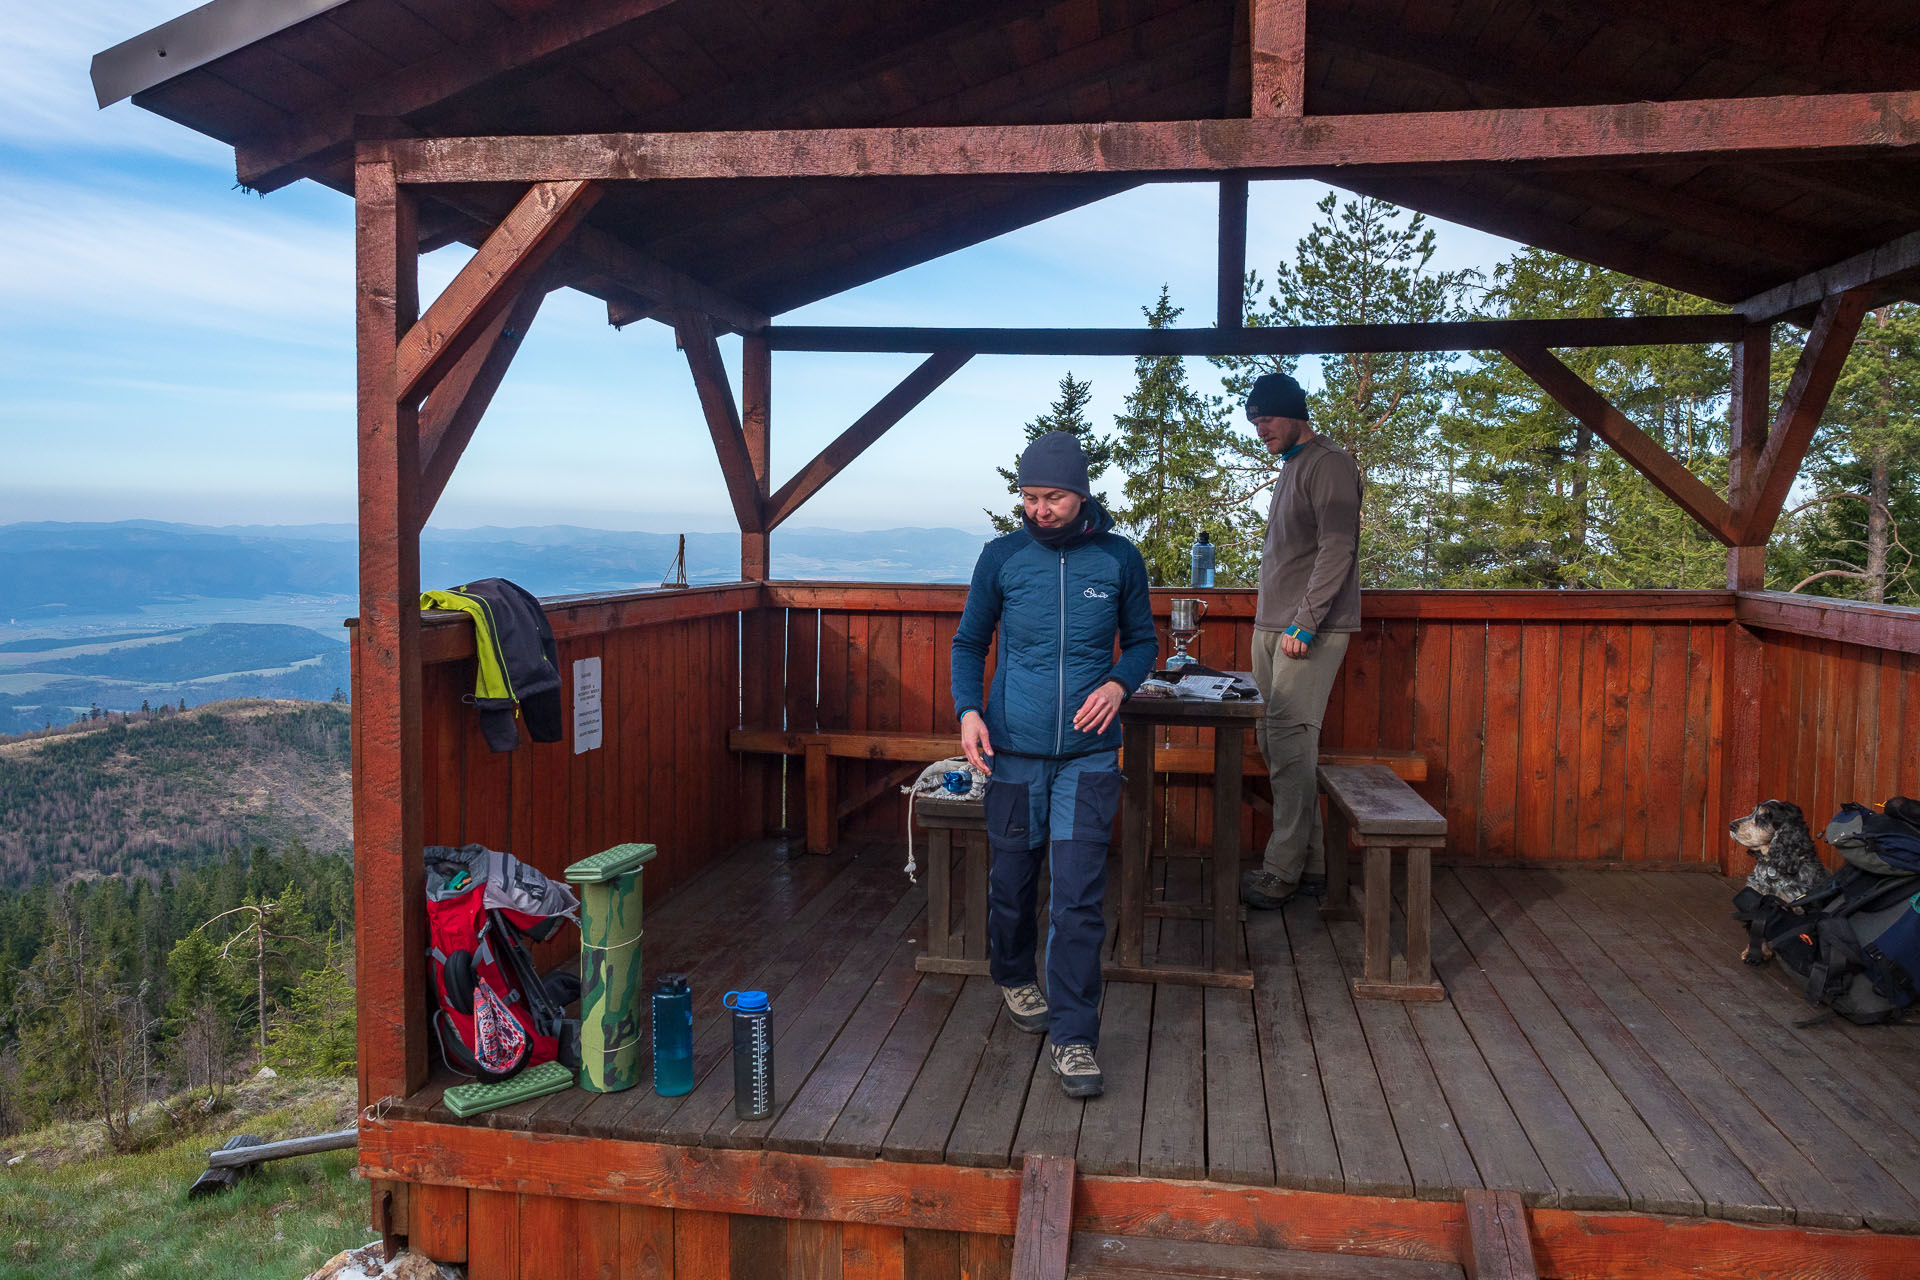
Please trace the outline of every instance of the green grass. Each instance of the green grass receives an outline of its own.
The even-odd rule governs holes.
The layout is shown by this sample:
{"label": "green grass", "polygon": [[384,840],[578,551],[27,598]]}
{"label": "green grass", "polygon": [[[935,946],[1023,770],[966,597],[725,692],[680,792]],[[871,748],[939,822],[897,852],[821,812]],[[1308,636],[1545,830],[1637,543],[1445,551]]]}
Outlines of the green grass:
{"label": "green grass", "polygon": [[[102,1154],[95,1126],[63,1126],[0,1142],[8,1157],[27,1151],[27,1159],[0,1171],[0,1278],[113,1277],[117,1280],[299,1280],[335,1254],[368,1241],[366,1184],[352,1175],[356,1153],[348,1150],[269,1163],[225,1193],[189,1201],[185,1191],[206,1165],[206,1152],[242,1131],[270,1140],[346,1128],[353,1119],[352,1082],[279,1079],[249,1082],[228,1094],[233,1106],[204,1121],[200,1132],[159,1135],[156,1146],[134,1155]],[[190,1103],[171,1107],[179,1115],[195,1114]]]}

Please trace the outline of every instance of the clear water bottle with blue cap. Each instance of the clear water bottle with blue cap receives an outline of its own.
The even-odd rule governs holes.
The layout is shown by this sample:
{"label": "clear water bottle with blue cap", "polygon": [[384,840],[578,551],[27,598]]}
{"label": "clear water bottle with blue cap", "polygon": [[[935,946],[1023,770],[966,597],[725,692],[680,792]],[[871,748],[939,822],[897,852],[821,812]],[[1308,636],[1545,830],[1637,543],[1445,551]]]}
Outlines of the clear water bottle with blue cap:
{"label": "clear water bottle with blue cap", "polygon": [[767,993],[760,991],[729,991],[723,998],[723,1005],[733,1012],[733,1057],[735,1112],[739,1120],[765,1119],[771,1115],[774,1097],[774,1073],[771,1040],[771,1012]]}
{"label": "clear water bottle with blue cap", "polygon": [[691,992],[686,977],[676,972],[658,977],[652,998],[653,1066],[654,1089],[658,1095],[670,1097],[681,1096],[691,1091],[693,1084]]}
{"label": "clear water bottle with blue cap", "polygon": [[1214,585],[1215,547],[1211,542],[1209,531],[1202,529],[1191,550],[1191,588],[1210,588]]}

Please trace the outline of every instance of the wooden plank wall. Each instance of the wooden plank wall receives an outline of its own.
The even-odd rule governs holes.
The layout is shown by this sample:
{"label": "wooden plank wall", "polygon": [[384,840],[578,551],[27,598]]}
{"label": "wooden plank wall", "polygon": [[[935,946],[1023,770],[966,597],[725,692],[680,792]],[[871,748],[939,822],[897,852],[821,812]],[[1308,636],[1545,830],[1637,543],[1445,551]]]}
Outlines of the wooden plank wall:
{"label": "wooden plank wall", "polygon": [[[1799,804],[1816,836],[1844,802],[1879,803],[1894,795],[1920,795],[1920,654],[1762,629],[1762,692],[1759,713],[1761,794],[1751,800],[1774,798]],[[1830,863],[1838,863],[1832,848],[1818,844]]]}
{"label": "wooden plank wall", "polygon": [[[626,840],[653,843],[660,852],[644,873],[650,900],[670,891],[711,858],[760,833],[767,823],[746,783],[747,772],[767,767],[726,750],[726,732],[738,717],[740,612],[733,598],[717,594],[705,600],[684,598],[657,606],[599,611],[570,625],[556,618],[566,739],[538,745],[525,738],[514,752],[489,752],[474,711],[461,700],[473,691],[474,667],[470,635],[461,630],[429,648],[424,668],[425,838],[431,844],[479,843],[511,852],[552,876],[579,858]],[[572,663],[595,655],[602,659],[604,740],[601,748],[575,755],[572,746]]]}
{"label": "wooden plank wall", "polygon": [[[1618,860],[1646,864],[1714,863],[1721,855],[1725,819],[1719,808],[1719,679],[1732,598],[1725,592],[1379,592],[1364,592],[1364,628],[1354,636],[1327,713],[1322,742],[1333,747],[1419,750],[1428,760],[1429,780],[1418,789],[1449,818],[1451,859],[1484,863]],[[764,684],[748,705],[783,708],[791,729],[944,729],[952,725],[948,658],[965,591],[958,587],[889,588],[772,584],[767,619],[748,624],[787,638],[784,668],[747,660]],[[1252,595],[1245,591],[1182,592],[1154,592],[1165,655],[1167,600],[1198,593],[1213,606],[1194,654],[1209,664],[1245,670],[1252,661]],[[1157,818],[1170,848],[1202,847],[1212,839],[1208,782],[1172,776],[1160,780]],[[865,811],[855,827],[883,836],[904,831],[904,803],[890,798]],[[884,765],[842,764],[842,795],[881,775]],[[1266,839],[1266,819],[1250,805],[1242,813],[1249,846]],[[1168,743],[1209,743],[1211,730],[1167,730]],[[785,794],[790,826],[804,801],[796,771]]]}

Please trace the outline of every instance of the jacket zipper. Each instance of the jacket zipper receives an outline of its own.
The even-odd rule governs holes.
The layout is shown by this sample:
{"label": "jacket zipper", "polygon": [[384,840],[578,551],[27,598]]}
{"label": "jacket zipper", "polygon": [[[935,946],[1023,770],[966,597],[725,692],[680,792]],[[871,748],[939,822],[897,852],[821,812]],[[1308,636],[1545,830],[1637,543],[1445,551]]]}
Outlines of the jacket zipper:
{"label": "jacket zipper", "polygon": [[1065,701],[1065,666],[1067,659],[1067,626],[1066,553],[1063,549],[1059,554],[1059,637],[1056,666],[1057,680],[1056,731],[1055,753],[1064,751]]}

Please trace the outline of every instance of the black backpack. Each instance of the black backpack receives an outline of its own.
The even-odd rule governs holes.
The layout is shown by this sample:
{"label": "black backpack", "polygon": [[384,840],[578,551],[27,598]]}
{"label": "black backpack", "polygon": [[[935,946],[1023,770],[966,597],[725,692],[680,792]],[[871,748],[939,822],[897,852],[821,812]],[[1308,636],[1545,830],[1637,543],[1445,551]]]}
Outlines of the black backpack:
{"label": "black backpack", "polygon": [[1734,898],[1734,917],[1748,925],[1751,958],[1762,955],[1761,943],[1771,948],[1779,963],[1803,980],[1806,1000],[1859,1024],[1891,1022],[1906,1016],[1920,999],[1920,874],[1880,875],[1851,864],[1842,867],[1825,885],[1790,903],[1745,887]]}

